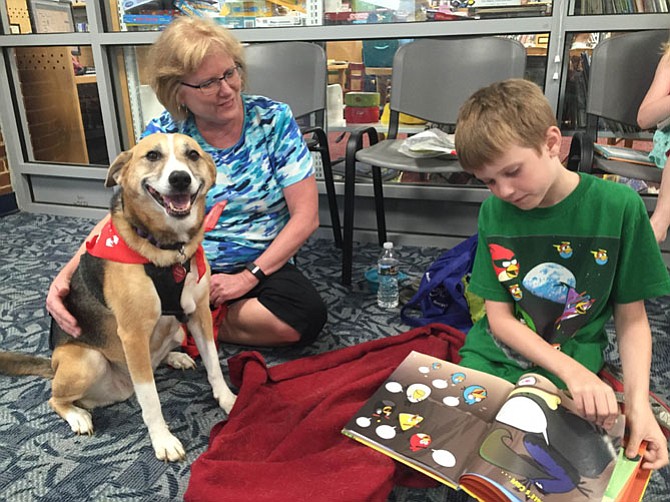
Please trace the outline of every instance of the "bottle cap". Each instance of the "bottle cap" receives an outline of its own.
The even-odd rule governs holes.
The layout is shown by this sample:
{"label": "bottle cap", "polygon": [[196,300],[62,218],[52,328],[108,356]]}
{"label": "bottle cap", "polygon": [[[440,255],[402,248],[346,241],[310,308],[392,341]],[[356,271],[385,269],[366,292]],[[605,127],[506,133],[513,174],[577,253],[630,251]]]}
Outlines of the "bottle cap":
{"label": "bottle cap", "polygon": [[393,243],[391,242],[384,242],[383,247],[385,249],[392,249],[393,247]]}

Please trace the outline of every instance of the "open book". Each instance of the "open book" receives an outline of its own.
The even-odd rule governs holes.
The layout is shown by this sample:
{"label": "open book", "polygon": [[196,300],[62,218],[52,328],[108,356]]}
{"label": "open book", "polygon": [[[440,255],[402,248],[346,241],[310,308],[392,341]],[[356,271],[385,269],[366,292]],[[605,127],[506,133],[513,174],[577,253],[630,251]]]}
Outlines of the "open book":
{"label": "open book", "polygon": [[[412,351],[407,357],[342,430],[344,434],[449,486],[462,489],[481,501],[528,501],[545,502],[602,500],[612,478],[605,500],[635,501],[640,499],[646,486],[645,480],[633,483],[640,472],[648,479],[648,471],[639,470],[640,461],[630,461],[620,454],[624,430],[624,417],[620,416],[609,432],[572,413],[560,403],[567,398],[546,378],[533,374],[524,375],[515,386],[500,378]],[[635,494],[625,491],[633,486],[640,492]],[[618,475],[612,477],[616,466]]]}

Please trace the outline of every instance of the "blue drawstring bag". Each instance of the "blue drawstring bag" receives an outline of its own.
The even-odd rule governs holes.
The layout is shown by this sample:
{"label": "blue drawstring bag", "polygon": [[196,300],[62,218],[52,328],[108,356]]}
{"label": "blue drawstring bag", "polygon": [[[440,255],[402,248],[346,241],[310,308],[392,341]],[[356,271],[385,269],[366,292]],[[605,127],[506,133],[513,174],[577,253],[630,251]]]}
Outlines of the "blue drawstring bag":
{"label": "blue drawstring bag", "polygon": [[472,270],[477,244],[476,234],[443,253],[431,264],[422,277],[417,293],[401,308],[401,319],[404,323],[414,327],[423,326],[430,323],[442,323],[456,328],[466,333],[473,325],[469,307],[466,297],[466,283],[463,277],[468,277]]}

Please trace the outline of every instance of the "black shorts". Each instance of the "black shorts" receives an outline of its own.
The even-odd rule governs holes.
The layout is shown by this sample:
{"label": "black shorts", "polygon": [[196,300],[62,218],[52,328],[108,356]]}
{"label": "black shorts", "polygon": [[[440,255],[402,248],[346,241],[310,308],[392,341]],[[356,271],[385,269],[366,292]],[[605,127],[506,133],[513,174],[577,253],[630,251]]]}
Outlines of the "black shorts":
{"label": "black shorts", "polygon": [[[277,317],[295,329],[301,336],[298,345],[306,345],[315,340],[325,324],[327,319],[327,312],[326,307],[318,292],[311,283],[293,264],[287,263],[282,268],[268,276],[266,280],[238,299],[257,298],[260,303]],[[232,299],[231,303],[237,301]]]}

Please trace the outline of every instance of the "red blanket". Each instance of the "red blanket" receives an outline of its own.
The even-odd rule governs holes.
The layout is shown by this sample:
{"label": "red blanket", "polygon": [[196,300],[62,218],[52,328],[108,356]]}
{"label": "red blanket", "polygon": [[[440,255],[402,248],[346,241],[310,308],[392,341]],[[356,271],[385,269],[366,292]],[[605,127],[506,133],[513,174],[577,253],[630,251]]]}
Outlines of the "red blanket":
{"label": "red blanket", "polygon": [[228,420],[217,424],[211,432],[209,447],[193,464],[185,500],[196,502],[245,501],[263,502],[336,500],[340,502],[355,501],[386,501],[396,481],[411,486],[436,486],[430,478],[404,468],[394,477],[397,465],[393,460],[342,435],[340,430],[406,356],[410,351],[414,350],[458,363],[458,351],[464,340],[463,333],[444,325],[432,324],[395,336],[381,339],[267,368],[261,355],[256,352],[244,352],[228,360],[231,380],[240,389],[237,400]]}

